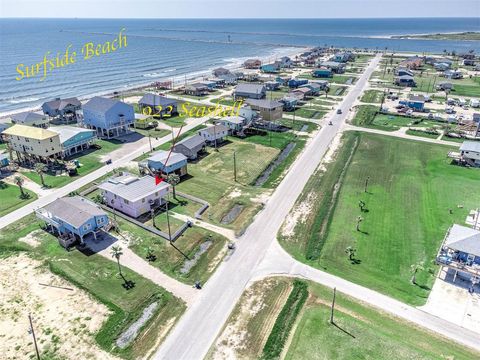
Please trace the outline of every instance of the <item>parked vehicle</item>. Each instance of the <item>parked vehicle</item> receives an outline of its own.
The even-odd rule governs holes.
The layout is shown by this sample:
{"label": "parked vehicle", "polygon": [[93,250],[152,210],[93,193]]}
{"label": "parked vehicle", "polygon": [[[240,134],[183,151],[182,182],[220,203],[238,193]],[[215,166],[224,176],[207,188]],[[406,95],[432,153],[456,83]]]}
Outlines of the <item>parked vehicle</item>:
{"label": "parked vehicle", "polygon": [[342,114],[342,110],[341,109],[337,109],[337,114]]}

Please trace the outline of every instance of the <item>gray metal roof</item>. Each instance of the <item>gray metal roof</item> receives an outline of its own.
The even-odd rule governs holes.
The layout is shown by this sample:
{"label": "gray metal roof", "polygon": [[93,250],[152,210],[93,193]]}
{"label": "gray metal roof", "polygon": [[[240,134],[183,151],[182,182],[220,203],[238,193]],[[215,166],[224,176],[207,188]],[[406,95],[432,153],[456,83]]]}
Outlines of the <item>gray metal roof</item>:
{"label": "gray metal roof", "polygon": [[176,145],[182,145],[188,148],[189,149],[193,149],[198,146],[204,145],[205,144],[205,140],[200,136],[198,135],[195,135],[188,137],[178,142]]}
{"label": "gray metal roof", "polygon": [[178,105],[176,100],[161,96],[156,94],[148,93],[143,96],[138,102],[140,104],[144,104],[150,106],[161,106],[163,107],[171,105],[174,106]]}
{"label": "gray metal roof", "polygon": [[478,256],[480,256],[480,231],[475,230],[471,228],[455,224],[451,228],[447,237],[445,241],[444,245],[451,249]]}
{"label": "gray metal roof", "polygon": [[461,146],[460,149],[462,151],[468,151],[479,152],[480,154],[480,141],[464,141]]}
{"label": "gray metal roof", "polygon": [[98,96],[94,97],[86,103],[83,107],[84,110],[90,110],[104,112],[108,111],[111,108],[118,103],[121,103],[121,101],[113,99],[102,97]]}
{"label": "gray metal roof", "polygon": [[[174,164],[178,163],[187,159],[187,157],[180,153],[173,152],[173,150],[170,155],[169,157],[169,155],[170,151],[167,151],[159,150],[147,159],[149,161],[155,162],[159,162],[164,166],[170,166]],[[166,165],[167,160],[168,158],[168,162]]]}
{"label": "gray metal roof", "polygon": [[227,132],[228,132],[229,129],[223,125],[219,124],[216,124],[203,129],[199,130],[199,133],[204,132],[206,132],[210,134],[211,135],[215,135],[216,133]]}
{"label": "gray metal roof", "polygon": [[46,102],[41,106],[45,105],[49,106],[51,109],[58,110],[62,110],[66,107],[70,105],[75,106],[81,106],[81,102],[75,97],[71,97],[71,98],[60,99],[56,99],[51,101]]}
{"label": "gray metal roof", "polygon": [[45,115],[33,112],[23,112],[11,115],[12,120],[16,123],[19,123],[27,125],[30,124],[37,122],[44,122],[48,121],[47,117]]}
{"label": "gray metal roof", "polygon": [[59,134],[60,141],[62,144],[70,139],[75,136],[81,133],[92,133],[92,135],[95,135],[95,130],[93,130],[82,128],[71,126],[56,126],[54,127],[49,127],[49,130],[55,132]]}
{"label": "gray metal roof", "polygon": [[229,122],[233,124],[238,124],[240,125],[244,123],[245,122],[245,118],[241,116],[225,116],[227,117],[222,117],[220,121],[224,121]]}
{"label": "gray metal roof", "polygon": [[141,178],[138,177],[129,173],[124,173],[123,175],[111,178],[99,185],[98,188],[112,193],[122,198],[132,202],[137,201],[158,191],[170,188],[169,183],[163,182],[157,185],[154,177],[147,175]]}
{"label": "gray metal roof", "polygon": [[274,109],[279,107],[283,107],[283,104],[275,100],[261,99],[262,100],[256,99],[247,99],[246,102],[247,104],[261,108],[268,109]]}
{"label": "gray metal roof", "polygon": [[52,215],[77,228],[84,224],[94,216],[101,216],[108,215],[99,206],[88,200],[79,196],[60,198],[45,206],[43,209],[51,213]]}
{"label": "gray metal roof", "polygon": [[255,94],[259,94],[266,91],[265,86],[266,85],[260,84],[241,83],[236,86],[235,91],[236,92],[248,93]]}

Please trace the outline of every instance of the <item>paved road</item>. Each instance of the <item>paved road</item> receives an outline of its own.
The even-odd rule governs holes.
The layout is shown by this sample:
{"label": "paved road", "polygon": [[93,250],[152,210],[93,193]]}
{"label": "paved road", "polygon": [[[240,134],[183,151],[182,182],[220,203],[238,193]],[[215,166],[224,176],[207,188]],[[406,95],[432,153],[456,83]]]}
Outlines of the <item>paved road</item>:
{"label": "paved road", "polygon": [[267,250],[276,239],[276,235],[282,224],[308,180],[320,163],[332,140],[344,124],[349,109],[365,87],[370,76],[380,59],[378,55],[372,61],[355,86],[352,87],[340,106],[345,111],[340,115],[332,115],[333,126],[324,126],[311,141],[295,162],[290,170],[267,203],[263,211],[259,213],[242,237],[238,239],[236,251],[227,261],[223,262],[204,287],[196,301],[186,312],[154,357],[156,359],[187,360],[203,358],[207,352],[254,273],[254,270],[266,255]]}
{"label": "paved road", "polygon": [[311,267],[294,260],[275,240],[270,247],[263,261],[256,269],[251,281],[256,281],[266,277],[274,275],[291,276],[304,278],[332,288],[335,287],[341,292],[396,316],[414,323],[474,349],[480,351],[480,334],[426,312],[418,308],[413,307],[375,291],[348,281],[336,276]]}
{"label": "paved road", "polygon": [[[135,150],[117,160],[114,160],[111,165],[105,166],[70,183],[42,197],[35,201],[0,218],[0,229],[1,229],[31,213],[36,209],[44,206],[50,203],[56,199],[67,195],[71,192],[80,188],[103,176],[114,169],[125,166],[129,162],[147,152],[150,150],[149,144],[145,143]],[[209,118],[196,118],[184,127],[182,132],[188,131],[196,126],[206,122]],[[155,147],[167,142],[171,140],[172,136],[169,134],[157,140],[152,139],[152,145]]]}

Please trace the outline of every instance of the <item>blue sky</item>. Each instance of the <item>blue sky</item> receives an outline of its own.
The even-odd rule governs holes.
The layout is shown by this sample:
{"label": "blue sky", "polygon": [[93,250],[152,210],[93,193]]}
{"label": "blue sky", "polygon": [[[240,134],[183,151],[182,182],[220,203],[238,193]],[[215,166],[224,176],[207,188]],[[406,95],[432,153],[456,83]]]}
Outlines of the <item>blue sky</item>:
{"label": "blue sky", "polygon": [[250,18],[346,18],[393,17],[480,17],[480,0],[240,0],[101,0],[0,0],[0,17],[85,17],[108,18]]}

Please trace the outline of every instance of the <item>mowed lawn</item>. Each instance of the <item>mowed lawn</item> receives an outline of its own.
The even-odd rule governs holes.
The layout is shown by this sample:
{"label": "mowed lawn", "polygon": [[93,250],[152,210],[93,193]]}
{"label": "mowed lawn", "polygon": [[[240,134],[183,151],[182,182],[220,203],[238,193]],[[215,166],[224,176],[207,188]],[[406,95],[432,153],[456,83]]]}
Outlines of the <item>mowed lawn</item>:
{"label": "mowed lawn", "polygon": [[[324,209],[317,209],[308,215],[305,223],[295,227],[295,235],[282,240],[286,248],[302,261],[411,304],[419,305],[425,302],[434,279],[437,268],[432,262],[448,228],[454,223],[463,224],[469,211],[478,207],[480,196],[478,189],[480,171],[452,165],[446,156],[452,147],[362,133],[357,133],[359,144],[346,171],[325,236],[317,236],[318,226],[322,221],[317,214],[325,215]],[[324,193],[332,192],[334,184],[321,182],[322,175],[316,174],[308,183],[304,194],[313,193],[320,200]],[[307,245],[317,241],[323,241],[318,259],[306,261]],[[418,277],[419,287],[411,284],[411,265],[425,263],[425,271],[420,272]],[[358,264],[352,264],[344,251],[349,245],[357,249]],[[360,212],[359,200],[365,201],[368,212]],[[370,177],[367,193],[363,192],[366,178]],[[363,218],[358,232],[356,228],[358,215]],[[339,152],[350,151],[350,147]]]}
{"label": "mowed lawn", "polygon": [[336,308],[334,320],[337,327],[329,323],[332,294],[331,290],[316,284],[309,283],[310,298],[304,308],[303,316],[299,320],[285,359],[340,359],[344,360],[369,359],[403,359],[430,360],[444,359],[467,360],[479,358],[480,354],[471,351],[462,346],[428,332],[409,323],[386,314],[364,305],[347,296],[337,292],[336,301]]}
{"label": "mowed lawn", "polygon": [[36,194],[24,188],[24,193],[28,194],[30,197],[26,199],[22,199],[20,196],[20,190],[17,186],[13,185],[0,181],[0,217],[15,210],[37,199]]}

